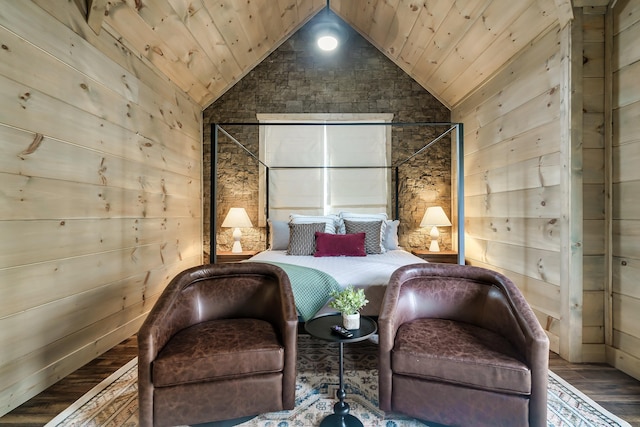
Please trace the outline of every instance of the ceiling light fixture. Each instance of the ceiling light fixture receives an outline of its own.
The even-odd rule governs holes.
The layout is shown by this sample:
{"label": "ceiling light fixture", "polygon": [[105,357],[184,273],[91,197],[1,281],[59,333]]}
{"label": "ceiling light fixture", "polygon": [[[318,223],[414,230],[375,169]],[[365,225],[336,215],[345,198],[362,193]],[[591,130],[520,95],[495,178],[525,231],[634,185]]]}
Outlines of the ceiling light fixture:
{"label": "ceiling light fixture", "polygon": [[317,43],[319,48],[325,51],[331,51],[337,48],[338,44],[338,41],[336,37],[332,35],[324,35],[326,36],[322,36],[317,39]]}

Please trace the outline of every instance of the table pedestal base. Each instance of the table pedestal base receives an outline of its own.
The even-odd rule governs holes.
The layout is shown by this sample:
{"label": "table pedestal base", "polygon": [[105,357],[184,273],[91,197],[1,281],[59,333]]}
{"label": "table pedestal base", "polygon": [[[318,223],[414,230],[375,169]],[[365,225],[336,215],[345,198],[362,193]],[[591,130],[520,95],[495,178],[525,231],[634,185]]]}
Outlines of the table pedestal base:
{"label": "table pedestal base", "polygon": [[348,414],[343,415],[337,414],[331,414],[324,418],[319,427],[363,427],[363,423],[359,419],[352,415]]}
{"label": "table pedestal base", "polygon": [[354,336],[347,338],[335,335],[331,331],[332,325],[339,324],[341,319],[341,315],[327,315],[312,319],[305,324],[305,329],[313,336],[330,341],[339,342],[339,389],[335,392],[338,402],[334,404],[334,413],[325,417],[320,424],[321,427],[364,427],[362,422],[356,417],[349,414],[349,405],[345,402],[346,394],[344,383],[344,351],[343,346],[344,342],[352,342],[361,341],[368,338],[377,331],[377,327],[374,321],[366,317],[361,318],[361,327],[353,332]]}

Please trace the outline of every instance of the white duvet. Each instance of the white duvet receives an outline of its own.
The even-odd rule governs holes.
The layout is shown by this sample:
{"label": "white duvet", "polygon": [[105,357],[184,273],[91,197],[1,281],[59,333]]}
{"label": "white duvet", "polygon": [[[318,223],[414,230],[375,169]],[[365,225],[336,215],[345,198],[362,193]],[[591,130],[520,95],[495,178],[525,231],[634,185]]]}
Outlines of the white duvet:
{"label": "white duvet", "polygon": [[390,250],[383,254],[374,254],[361,257],[323,257],[286,255],[286,251],[265,250],[247,261],[268,261],[292,264],[317,269],[329,274],[343,287],[350,285],[359,286],[386,285],[392,273],[398,268],[404,265],[427,262],[422,259],[404,250]]}

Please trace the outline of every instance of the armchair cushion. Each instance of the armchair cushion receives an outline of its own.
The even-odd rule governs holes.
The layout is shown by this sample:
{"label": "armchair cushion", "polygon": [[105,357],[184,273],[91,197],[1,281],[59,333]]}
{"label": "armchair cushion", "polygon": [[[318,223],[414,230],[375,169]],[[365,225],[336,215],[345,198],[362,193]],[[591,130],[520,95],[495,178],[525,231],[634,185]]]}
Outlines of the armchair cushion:
{"label": "armchair cushion", "polygon": [[279,342],[276,332],[270,323],[257,319],[226,319],[205,322],[187,328],[174,335],[155,360],[152,369],[153,382],[156,387],[171,386],[202,381],[219,380],[242,377],[247,375],[262,374],[282,371],[284,366],[284,348]]}
{"label": "armchair cushion", "polygon": [[418,319],[402,325],[398,330],[392,354],[392,365],[395,373],[408,376],[447,382],[487,390],[529,395],[531,388],[531,373],[526,364],[519,360],[518,354],[513,347],[506,339],[492,331],[469,324],[441,319]]}

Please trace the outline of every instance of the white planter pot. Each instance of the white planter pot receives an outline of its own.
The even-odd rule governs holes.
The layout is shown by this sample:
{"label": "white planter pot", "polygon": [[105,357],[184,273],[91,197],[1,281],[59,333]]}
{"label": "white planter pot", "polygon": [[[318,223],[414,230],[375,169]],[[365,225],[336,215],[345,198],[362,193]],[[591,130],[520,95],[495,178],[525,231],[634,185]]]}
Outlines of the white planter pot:
{"label": "white planter pot", "polygon": [[359,329],[360,327],[360,313],[355,313],[357,314],[343,314],[342,317],[343,321],[343,325],[346,329],[351,330]]}

